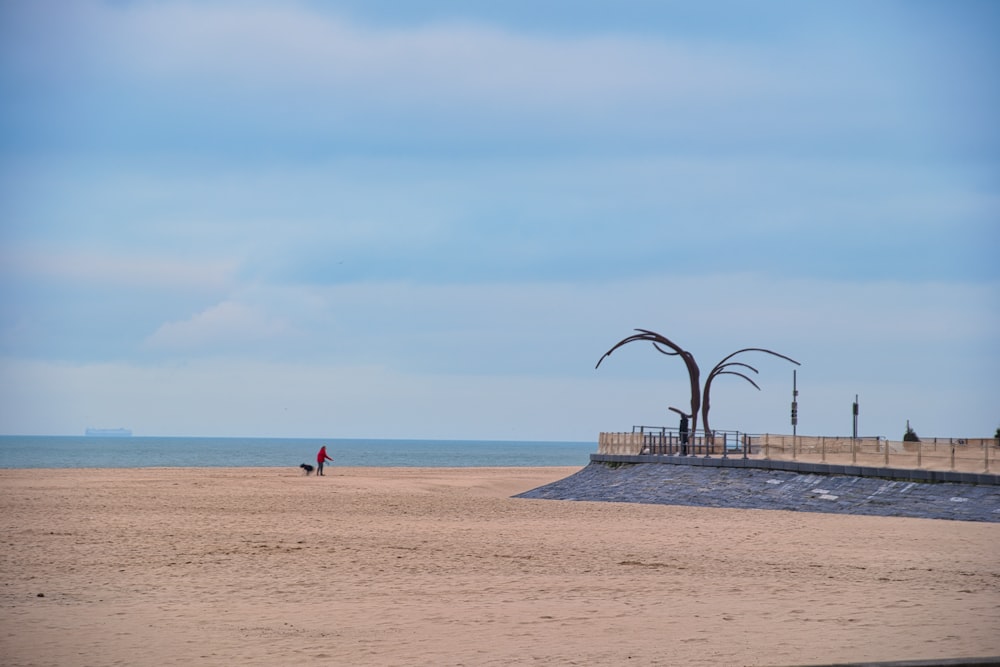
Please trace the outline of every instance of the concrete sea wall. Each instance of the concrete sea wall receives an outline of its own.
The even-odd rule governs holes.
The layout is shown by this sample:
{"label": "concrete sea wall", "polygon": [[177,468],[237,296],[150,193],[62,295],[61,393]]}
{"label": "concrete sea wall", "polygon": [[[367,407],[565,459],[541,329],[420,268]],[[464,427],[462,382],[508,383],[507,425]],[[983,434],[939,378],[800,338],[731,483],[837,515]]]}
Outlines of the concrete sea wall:
{"label": "concrete sea wall", "polygon": [[[592,454],[590,464],[576,474],[556,482],[521,494],[517,497],[538,499],[623,502],[729,508],[781,510],[993,522],[1000,522],[1000,476],[946,471],[900,471],[896,477],[886,468],[865,469],[788,461],[686,457]],[[914,479],[914,474],[929,475],[921,480]]]}

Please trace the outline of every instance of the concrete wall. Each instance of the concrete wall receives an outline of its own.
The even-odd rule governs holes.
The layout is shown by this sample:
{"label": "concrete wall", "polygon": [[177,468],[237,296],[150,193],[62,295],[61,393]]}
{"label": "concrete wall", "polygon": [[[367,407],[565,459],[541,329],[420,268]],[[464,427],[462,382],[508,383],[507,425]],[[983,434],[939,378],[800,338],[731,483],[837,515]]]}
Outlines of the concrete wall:
{"label": "concrete wall", "polygon": [[642,452],[644,441],[642,433],[603,433],[599,433],[598,454],[621,455],[637,455]]}
{"label": "concrete wall", "polygon": [[803,474],[838,475],[906,481],[938,483],[942,482],[994,486],[1000,486],[1000,475],[985,473],[969,473],[965,472],[850,465],[767,459],[754,459],[688,456],[626,455],[600,454],[590,455],[591,463],[655,464],[698,467],[751,469],[785,471]]}

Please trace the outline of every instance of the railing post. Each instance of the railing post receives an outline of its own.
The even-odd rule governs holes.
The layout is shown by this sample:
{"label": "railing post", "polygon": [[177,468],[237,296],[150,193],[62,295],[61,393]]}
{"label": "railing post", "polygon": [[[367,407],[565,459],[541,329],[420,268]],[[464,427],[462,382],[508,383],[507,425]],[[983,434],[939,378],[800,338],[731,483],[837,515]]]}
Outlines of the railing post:
{"label": "railing post", "polygon": [[889,467],[889,443],[888,439],[886,439],[885,444],[885,448],[884,459],[885,467]]}
{"label": "railing post", "polygon": [[955,445],[952,441],[951,448],[951,455],[950,468],[953,472],[955,469]]}

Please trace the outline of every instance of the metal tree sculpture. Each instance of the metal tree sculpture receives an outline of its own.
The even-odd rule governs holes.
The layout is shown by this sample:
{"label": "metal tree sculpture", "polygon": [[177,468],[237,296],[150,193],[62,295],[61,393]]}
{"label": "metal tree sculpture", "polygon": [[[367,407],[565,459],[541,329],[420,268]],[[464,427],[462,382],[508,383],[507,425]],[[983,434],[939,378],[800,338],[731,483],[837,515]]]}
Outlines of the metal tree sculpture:
{"label": "metal tree sculpture", "polygon": [[702,413],[703,428],[707,435],[710,431],[708,415],[710,408],[710,390],[713,379],[719,375],[726,374],[736,375],[746,380],[760,391],[760,388],[751,378],[741,372],[727,369],[736,365],[758,373],[757,369],[745,363],[729,360],[742,353],[751,351],[762,352],[776,356],[798,365],[802,365],[791,358],[773,351],[761,348],[745,348],[732,353],[721,360],[707,376],[703,392],[701,409]]}
{"label": "metal tree sculpture", "polygon": [[[697,429],[697,416],[700,408],[703,424],[703,431],[710,437],[709,415],[710,405],[710,391],[712,382],[717,376],[725,374],[736,375],[746,380],[760,391],[760,387],[750,377],[738,370],[730,370],[737,366],[758,373],[757,369],[745,363],[731,360],[735,356],[747,352],[763,352],[786,360],[798,366],[800,363],[782,354],[763,348],[745,348],[732,353],[721,360],[708,374],[703,391],[699,385],[699,369],[692,354],[658,333],[643,329],[636,329],[638,333],[621,340],[605,353],[596,364],[595,369],[618,348],[636,341],[650,341],[656,350],[668,356],[681,356],[688,370],[691,387],[691,432],[695,433]],[[675,408],[669,408],[675,411],[684,414]]]}
{"label": "metal tree sculpture", "polygon": [[[610,349],[600,358],[595,367],[596,368],[619,347],[637,341],[650,341],[659,352],[669,356],[680,356],[688,369],[691,391],[691,433],[696,432],[698,411],[701,405],[701,397],[699,376],[700,372],[692,354],[684,350],[665,337],[655,332],[642,329],[636,329],[639,333],[621,340]],[[669,348],[670,352],[662,346]]]}

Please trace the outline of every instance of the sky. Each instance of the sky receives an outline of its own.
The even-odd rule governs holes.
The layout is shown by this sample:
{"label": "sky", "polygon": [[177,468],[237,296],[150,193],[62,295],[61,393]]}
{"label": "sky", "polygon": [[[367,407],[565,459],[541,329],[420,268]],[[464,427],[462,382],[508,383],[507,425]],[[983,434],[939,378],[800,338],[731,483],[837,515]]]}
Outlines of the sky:
{"label": "sky", "polygon": [[801,435],[850,436],[857,395],[860,434],[900,440],[908,422],[921,437],[990,437],[1000,425],[1000,90],[1000,5],[987,1],[768,1],[553,0],[107,1],[7,0],[0,4],[0,434],[80,435],[88,427],[127,427],[137,435],[596,441],[601,431],[630,431],[634,425],[677,426],[670,408],[690,405],[685,364],[641,342],[624,346],[595,368],[603,353],[639,328],[656,331],[693,354],[703,376],[736,349],[766,347],[801,363],[753,352],[737,356],[760,390],[733,374],[713,381],[710,420],[714,429],[789,434],[794,369]]}

